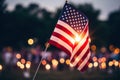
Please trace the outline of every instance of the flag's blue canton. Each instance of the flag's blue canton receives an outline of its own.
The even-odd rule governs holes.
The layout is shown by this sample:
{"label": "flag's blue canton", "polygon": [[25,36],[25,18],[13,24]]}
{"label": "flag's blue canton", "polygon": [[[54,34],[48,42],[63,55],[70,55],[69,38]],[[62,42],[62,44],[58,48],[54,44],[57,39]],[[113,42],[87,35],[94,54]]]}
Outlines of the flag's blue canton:
{"label": "flag's blue canton", "polygon": [[88,22],[88,20],[86,16],[82,13],[77,10],[69,4],[66,4],[63,9],[63,11],[59,19],[65,22],[70,25],[73,29],[79,33],[81,33],[84,28]]}

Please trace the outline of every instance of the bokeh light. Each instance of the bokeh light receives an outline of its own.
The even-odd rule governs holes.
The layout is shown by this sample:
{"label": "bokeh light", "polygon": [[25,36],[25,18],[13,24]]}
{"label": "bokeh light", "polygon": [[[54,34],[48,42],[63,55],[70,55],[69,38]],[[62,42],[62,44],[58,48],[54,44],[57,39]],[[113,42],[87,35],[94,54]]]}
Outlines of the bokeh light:
{"label": "bokeh light", "polygon": [[31,65],[31,63],[32,62],[28,61],[26,63]]}
{"label": "bokeh light", "polygon": [[101,62],[106,62],[106,58],[104,57],[102,57],[101,60]]}
{"label": "bokeh light", "polygon": [[22,63],[20,66],[21,69],[24,69],[25,67]]}
{"label": "bokeh light", "polygon": [[25,64],[25,65],[28,70],[30,68],[30,64],[28,63]]}
{"label": "bokeh light", "polygon": [[45,67],[46,70],[50,70],[51,67],[50,64],[46,64]]}
{"label": "bokeh light", "polygon": [[69,65],[70,64],[70,60],[68,59],[66,59],[66,64]]}
{"label": "bokeh light", "polygon": [[113,66],[113,62],[111,61],[110,60],[108,64],[110,67]]}
{"label": "bokeh light", "polygon": [[58,65],[58,61],[56,59],[52,59],[52,64],[57,66]]}
{"label": "bokeh light", "polygon": [[19,66],[20,68],[21,63],[19,60],[17,63],[18,68]]}
{"label": "bokeh light", "polygon": [[2,71],[3,67],[0,63],[0,71]]}
{"label": "bokeh light", "polygon": [[102,62],[100,67],[101,69],[105,69],[106,67],[106,63],[104,62]]}
{"label": "bokeh light", "polygon": [[62,65],[65,61],[65,59],[64,58],[60,58],[60,60],[59,60]]}
{"label": "bokeh light", "polygon": [[120,61],[119,63],[119,69],[120,67]]}
{"label": "bokeh light", "polygon": [[74,65],[70,63],[70,67],[73,68],[74,66]]}
{"label": "bokeh light", "polygon": [[92,68],[93,66],[93,64],[91,63],[89,63],[88,68]]}
{"label": "bokeh light", "polygon": [[34,43],[34,41],[31,37],[29,40],[28,38],[28,43],[29,45],[33,45]]}
{"label": "bokeh light", "polygon": [[105,53],[107,51],[106,47],[103,47],[99,50],[103,53]]}
{"label": "bokeh light", "polygon": [[98,67],[98,62],[95,62],[93,63],[94,67]]}
{"label": "bokeh light", "polygon": [[96,45],[92,45],[91,48],[92,51],[96,51]]}
{"label": "bokeh light", "polygon": [[17,59],[20,59],[21,58],[21,54],[17,53],[16,56]]}
{"label": "bokeh light", "polygon": [[97,61],[97,57],[93,57],[92,59],[95,63]]}
{"label": "bokeh light", "polygon": [[117,66],[115,67],[119,66],[119,62],[117,61],[115,61],[114,64],[114,66]]}
{"label": "bokeh light", "polygon": [[114,50],[114,54],[119,54],[120,50],[119,48],[117,48]]}
{"label": "bokeh light", "polygon": [[47,64],[46,60],[42,60],[42,65],[46,65]]}
{"label": "bokeh light", "polygon": [[26,63],[26,60],[25,59],[21,59],[21,63],[24,64]]}
{"label": "bokeh light", "polygon": [[109,48],[109,49],[112,53],[115,49],[114,45],[110,45]]}

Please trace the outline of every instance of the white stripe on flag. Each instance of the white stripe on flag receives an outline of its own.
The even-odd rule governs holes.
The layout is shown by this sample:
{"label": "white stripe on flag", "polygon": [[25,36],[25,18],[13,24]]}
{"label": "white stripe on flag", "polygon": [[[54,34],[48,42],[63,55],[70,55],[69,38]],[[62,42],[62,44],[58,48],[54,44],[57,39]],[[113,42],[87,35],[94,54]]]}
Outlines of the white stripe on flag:
{"label": "white stripe on flag", "polygon": [[75,41],[72,37],[62,30],[56,27],[54,31],[55,32],[62,35],[63,36],[68,40],[70,40],[70,41],[74,46]]}

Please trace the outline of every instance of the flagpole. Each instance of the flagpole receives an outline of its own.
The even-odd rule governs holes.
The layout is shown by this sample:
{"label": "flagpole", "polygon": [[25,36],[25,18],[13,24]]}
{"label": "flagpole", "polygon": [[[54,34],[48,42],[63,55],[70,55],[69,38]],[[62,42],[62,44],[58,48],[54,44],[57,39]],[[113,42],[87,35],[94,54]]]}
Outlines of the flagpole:
{"label": "flagpole", "polygon": [[[42,55],[42,57],[39,63],[34,75],[32,80],[35,80],[35,78],[37,74],[42,61],[44,57]],[[44,54],[46,52],[49,46],[49,43],[46,43],[45,47],[46,45],[46,47],[44,51]]]}

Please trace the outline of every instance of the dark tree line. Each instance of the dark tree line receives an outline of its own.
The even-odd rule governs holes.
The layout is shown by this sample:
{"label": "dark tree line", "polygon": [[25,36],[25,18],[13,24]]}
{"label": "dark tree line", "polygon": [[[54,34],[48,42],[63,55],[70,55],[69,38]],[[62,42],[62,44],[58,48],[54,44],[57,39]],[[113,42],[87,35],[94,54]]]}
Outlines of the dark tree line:
{"label": "dark tree line", "polygon": [[[44,45],[46,41],[48,41],[58,19],[62,8],[57,9],[56,12],[50,12],[45,9],[41,8],[39,5],[32,3],[27,7],[23,7],[21,4],[17,4],[15,7],[16,8],[12,11],[11,12],[6,10],[7,4],[5,4],[5,0],[0,0],[0,48],[4,47],[5,46],[11,46],[15,48],[19,48],[23,46],[27,46],[27,39],[30,38],[37,38],[37,44],[39,44]],[[110,45],[108,44],[113,44],[119,47],[120,47],[120,36],[119,38],[120,30],[120,10],[110,13],[109,17],[107,21],[100,21],[98,18],[100,14],[100,10],[95,10],[91,4],[86,4],[82,5],[77,5],[76,7],[81,11],[85,13],[89,19],[90,32],[90,36],[92,41],[91,44],[95,44],[100,47],[104,45],[105,46]],[[73,5],[75,6],[74,3]]]}

